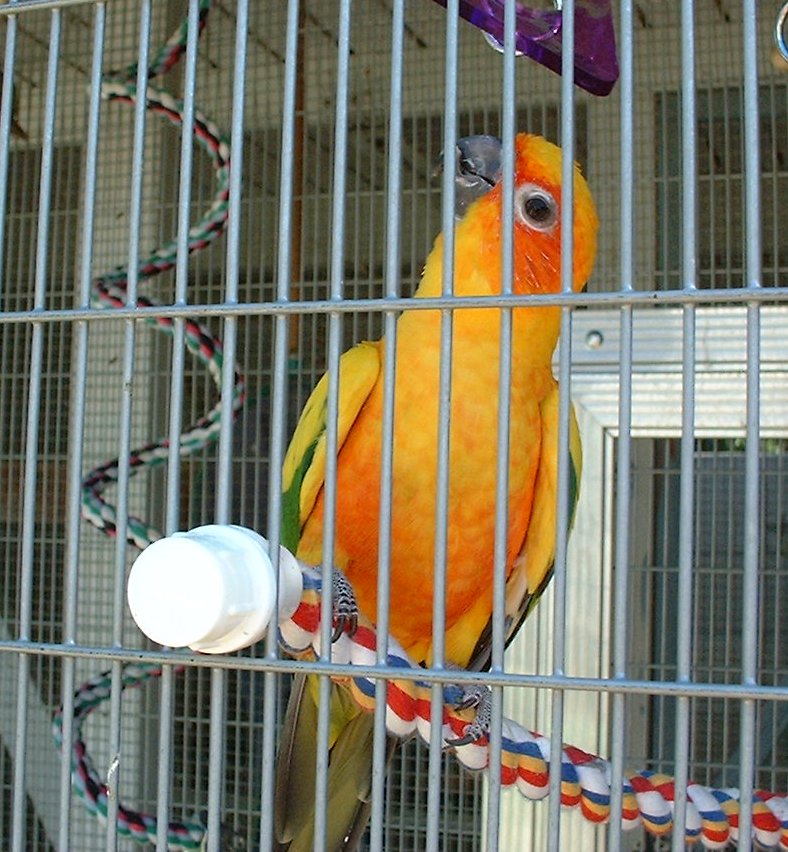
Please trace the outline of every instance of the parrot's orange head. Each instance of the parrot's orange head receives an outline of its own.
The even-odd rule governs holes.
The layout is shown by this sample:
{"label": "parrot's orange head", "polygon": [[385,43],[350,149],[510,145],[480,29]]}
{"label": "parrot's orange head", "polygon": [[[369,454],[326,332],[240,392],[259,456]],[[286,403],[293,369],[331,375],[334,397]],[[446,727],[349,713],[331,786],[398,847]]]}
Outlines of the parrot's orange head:
{"label": "parrot's orange head", "polygon": [[[514,292],[519,294],[560,292],[562,152],[560,148],[539,136],[522,133],[516,137],[515,150],[514,223]],[[500,277],[501,213],[502,184],[499,180],[494,187],[471,205],[457,227],[457,245],[476,245],[476,256],[456,257],[457,271],[455,285],[463,279],[462,267],[465,263],[484,268],[489,278]],[[590,277],[596,253],[598,222],[595,206],[590,190],[579,168],[574,166],[574,210],[573,289],[580,291]],[[468,239],[460,238],[461,230]]]}
{"label": "parrot's orange head", "polygon": [[[538,136],[519,134],[516,140],[515,163],[515,289],[531,293],[533,286],[542,290],[541,282],[548,282],[547,290],[557,292],[560,288],[562,154],[560,148]],[[589,187],[578,166],[574,166],[574,201],[573,290],[580,291],[590,277],[596,254],[598,219],[594,202]],[[546,261],[551,268],[540,274],[539,267]]]}

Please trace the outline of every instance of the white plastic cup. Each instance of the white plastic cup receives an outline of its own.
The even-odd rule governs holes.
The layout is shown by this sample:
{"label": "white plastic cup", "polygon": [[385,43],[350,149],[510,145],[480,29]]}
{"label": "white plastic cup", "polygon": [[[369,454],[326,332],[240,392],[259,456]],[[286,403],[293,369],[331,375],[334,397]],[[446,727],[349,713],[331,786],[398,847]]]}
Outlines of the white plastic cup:
{"label": "white plastic cup", "polygon": [[[206,525],[187,532],[179,532],[155,542],[143,551],[132,566],[127,587],[127,597],[132,616],[142,632],[155,642],[172,647],[187,647],[203,653],[228,653],[253,644],[263,638],[273,617],[276,600],[276,588],[268,541],[250,528],[231,525]],[[279,621],[288,618],[299,605],[302,592],[301,572],[294,555],[280,547],[279,568]]]}

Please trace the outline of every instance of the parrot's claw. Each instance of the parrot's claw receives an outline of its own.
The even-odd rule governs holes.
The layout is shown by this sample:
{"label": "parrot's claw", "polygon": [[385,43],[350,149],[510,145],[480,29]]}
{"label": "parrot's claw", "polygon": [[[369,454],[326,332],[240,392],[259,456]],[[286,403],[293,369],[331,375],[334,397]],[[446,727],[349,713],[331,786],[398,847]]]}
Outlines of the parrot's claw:
{"label": "parrot's claw", "polygon": [[463,736],[446,740],[447,746],[456,747],[474,743],[489,734],[492,708],[490,687],[474,684],[469,684],[463,688],[463,699],[455,706],[455,710],[463,710],[475,708],[476,713],[472,722],[465,726]]}
{"label": "parrot's claw", "polygon": [[333,632],[331,639],[332,643],[336,642],[345,631],[351,638],[355,633],[358,626],[358,616],[359,612],[354,590],[349,581],[339,569],[334,568],[332,575]]}

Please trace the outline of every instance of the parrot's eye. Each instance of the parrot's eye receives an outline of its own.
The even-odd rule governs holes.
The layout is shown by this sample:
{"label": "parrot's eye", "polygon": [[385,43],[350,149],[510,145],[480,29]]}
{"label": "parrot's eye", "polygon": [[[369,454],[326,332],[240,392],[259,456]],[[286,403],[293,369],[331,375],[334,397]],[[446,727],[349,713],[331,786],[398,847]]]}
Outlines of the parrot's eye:
{"label": "parrot's eye", "polygon": [[515,195],[515,210],[520,221],[534,230],[545,231],[551,230],[558,220],[558,208],[555,200],[551,195],[541,188],[531,184],[527,184],[518,188]]}

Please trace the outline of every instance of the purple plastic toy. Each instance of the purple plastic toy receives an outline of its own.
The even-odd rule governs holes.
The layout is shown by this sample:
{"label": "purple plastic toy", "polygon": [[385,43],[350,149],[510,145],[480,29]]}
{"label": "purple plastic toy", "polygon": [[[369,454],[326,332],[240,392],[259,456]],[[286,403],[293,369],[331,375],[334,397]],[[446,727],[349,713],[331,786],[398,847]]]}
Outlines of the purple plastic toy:
{"label": "purple plastic toy", "polygon": [[[575,45],[574,82],[594,95],[607,95],[612,89],[619,74],[610,0],[575,0]],[[517,1],[516,6],[516,49],[560,75],[561,69],[562,14],[560,10],[535,9]],[[500,47],[504,39],[504,0],[459,0],[460,15],[472,24],[480,28]],[[445,7],[447,0],[434,0]]]}

